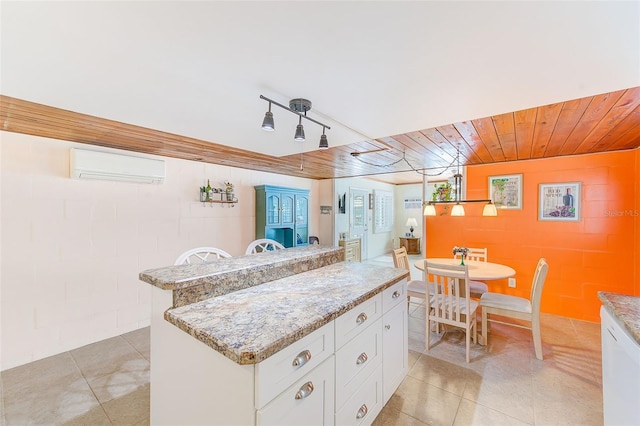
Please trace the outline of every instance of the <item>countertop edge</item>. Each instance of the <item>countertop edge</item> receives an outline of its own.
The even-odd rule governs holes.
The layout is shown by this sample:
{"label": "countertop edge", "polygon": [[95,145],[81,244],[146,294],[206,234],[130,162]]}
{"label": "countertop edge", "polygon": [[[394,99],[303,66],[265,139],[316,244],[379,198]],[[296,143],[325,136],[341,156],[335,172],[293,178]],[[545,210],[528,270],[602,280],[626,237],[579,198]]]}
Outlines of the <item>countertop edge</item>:
{"label": "countertop edge", "polygon": [[639,346],[640,344],[640,296],[625,295],[617,293],[598,291],[598,297],[603,303],[619,321]]}

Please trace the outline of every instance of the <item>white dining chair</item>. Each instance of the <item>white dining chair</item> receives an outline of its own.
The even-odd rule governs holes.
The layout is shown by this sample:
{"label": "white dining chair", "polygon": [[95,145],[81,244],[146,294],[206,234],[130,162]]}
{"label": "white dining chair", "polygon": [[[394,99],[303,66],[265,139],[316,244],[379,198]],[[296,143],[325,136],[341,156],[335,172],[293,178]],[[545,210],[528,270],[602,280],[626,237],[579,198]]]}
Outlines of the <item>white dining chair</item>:
{"label": "white dining chair", "polygon": [[[472,280],[469,281],[469,285],[471,297],[476,298],[480,298],[484,293],[488,292],[488,286],[485,282]],[[468,254],[464,256],[466,260],[479,261],[487,262],[488,255],[487,254],[487,248],[470,248]],[[454,258],[460,259],[461,255],[455,253]]]}
{"label": "white dining chair", "polygon": [[[548,270],[548,265],[545,259],[541,258],[538,262],[531,287],[530,299],[527,299],[515,296],[489,292],[482,295],[480,302],[482,321],[482,327],[481,336],[484,344],[488,345],[488,322],[494,322],[527,329],[532,331],[535,354],[537,359],[543,360],[541,342],[540,319],[540,308],[541,296]],[[528,321],[530,326],[490,318],[493,314],[503,317]]]}
{"label": "white dining chair", "polygon": [[245,254],[253,254],[262,252],[267,251],[276,250],[286,248],[282,244],[274,240],[270,239],[258,239],[251,242],[246,249]]}
{"label": "white dining chair", "polygon": [[428,281],[433,284],[434,294],[427,299],[426,332],[426,350],[430,349],[431,334],[430,332],[432,323],[458,327],[464,329],[466,336],[466,363],[470,362],[470,348],[471,338],[475,344],[477,340],[477,330],[476,313],[478,306],[478,302],[470,297],[469,286],[463,284],[468,281],[468,265],[456,265],[442,264],[426,261],[426,268]]}
{"label": "white dining chair", "polygon": [[[414,280],[409,278],[407,285],[407,303],[408,308],[412,297],[424,300],[425,299],[428,286],[428,282],[421,280]],[[394,265],[397,268],[405,269],[410,272],[411,271],[407,252],[405,247],[401,247],[393,250],[392,254]],[[430,293],[433,294],[433,289],[430,289]]]}
{"label": "white dining chair", "polygon": [[232,256],[225,251],[214,247],[198,247],[186,251],[177,258],[174,265],[178,265],[209,262],[215,260],[222,258],[231,258]]}

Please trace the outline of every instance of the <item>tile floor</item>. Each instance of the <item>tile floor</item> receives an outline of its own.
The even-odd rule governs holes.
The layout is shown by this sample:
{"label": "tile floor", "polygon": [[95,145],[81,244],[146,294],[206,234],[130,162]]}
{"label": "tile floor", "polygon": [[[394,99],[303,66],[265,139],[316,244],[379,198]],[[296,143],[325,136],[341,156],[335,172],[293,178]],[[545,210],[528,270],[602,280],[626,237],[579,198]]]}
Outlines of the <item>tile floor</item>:
{"label": "tile floor", "polygon": [[[424,305],[411,303],[409,322],[410,369],[408,375],[376,420],[375,425],[597,425],[603,424],[601,374],[600,329],[598,324],[543,314],[542,327],[544,362],[535,358],[529,331],[497,324],[493,325],[488,348],[473,345],[470,364],[465,363],[464,333],[453,331],[431,337],[438,342],[429,352],[425,352],[424,319]],[[144,425],[149,423],[149,329],[145,328],[5,371],[0,376],[0,407],[2,425]],[[383,264],[390,262],[390,255],[369,262]],[[417,270],[412,270],[413,277],[419,277]]]}

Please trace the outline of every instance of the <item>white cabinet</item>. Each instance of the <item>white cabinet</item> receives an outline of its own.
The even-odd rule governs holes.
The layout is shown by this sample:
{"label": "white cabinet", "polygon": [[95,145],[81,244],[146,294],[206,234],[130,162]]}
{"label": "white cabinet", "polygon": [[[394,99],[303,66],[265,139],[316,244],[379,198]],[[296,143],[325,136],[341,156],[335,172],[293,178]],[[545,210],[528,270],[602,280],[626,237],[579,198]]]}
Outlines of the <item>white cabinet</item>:
{"label": "white cabinet", "polygon": [[383,292],[383,318],[382,322],[383,328],[382,334],[383,346],[383,391],[384,403],[386,404],[406,375],[408,371],[408,333],[407,298],[405,280],[390,287]]}

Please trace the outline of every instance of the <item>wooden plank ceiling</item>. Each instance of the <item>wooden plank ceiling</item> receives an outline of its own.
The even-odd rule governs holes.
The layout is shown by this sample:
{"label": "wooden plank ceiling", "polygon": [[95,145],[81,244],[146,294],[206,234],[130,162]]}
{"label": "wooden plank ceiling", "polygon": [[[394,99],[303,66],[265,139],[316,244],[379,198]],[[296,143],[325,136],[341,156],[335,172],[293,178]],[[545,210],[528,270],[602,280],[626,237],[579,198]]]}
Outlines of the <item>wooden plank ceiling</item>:
{"label": "wooden plank ceiling", "polygon": [[157,155],[315,179],[367,176],[386,174],[391,183],[422,182],[421,172],[428,173],[456,163],[456,157],[459,148],[461,165],[472,165],[590,153],[633,149],[640,147],[640,86],[628,89],[503,114],[445,125],[382,138],[305,153],[303,171],[300,167],[300,155],[275,157],[200,140],[100,118],[0,95],[0,117],[2,121],[2,130]]}

